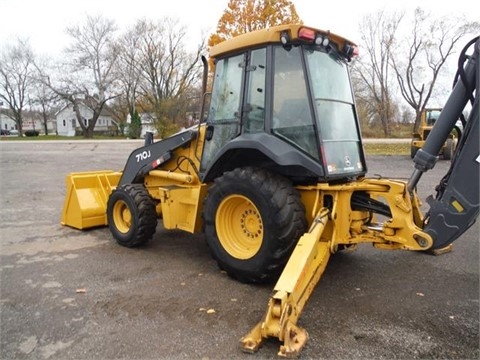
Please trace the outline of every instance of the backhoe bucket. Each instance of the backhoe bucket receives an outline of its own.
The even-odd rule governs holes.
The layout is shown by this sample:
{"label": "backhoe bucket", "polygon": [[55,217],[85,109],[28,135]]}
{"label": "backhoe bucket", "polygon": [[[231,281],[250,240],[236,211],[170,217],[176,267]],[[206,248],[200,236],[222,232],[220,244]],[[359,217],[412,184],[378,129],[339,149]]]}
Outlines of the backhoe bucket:
{"label": "backhoe bucket", "polygon": [[79,229],[84,229],[107,225],[107,218],[106,214],[107,202],[110,194],[119,182],[122,172],[106,171],[83,172],[71,173],[66,176],[66,184],[67,190],[62,215],[61,224]]}

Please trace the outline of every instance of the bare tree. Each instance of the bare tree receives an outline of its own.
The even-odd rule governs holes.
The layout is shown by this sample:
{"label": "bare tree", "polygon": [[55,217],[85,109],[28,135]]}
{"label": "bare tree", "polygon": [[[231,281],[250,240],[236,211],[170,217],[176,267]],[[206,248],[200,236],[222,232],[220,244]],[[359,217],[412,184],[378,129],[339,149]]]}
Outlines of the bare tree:
{"label": "bare tree", "polygon": [[480,28],[480,22],[468,22],[462,18],[447,16],[436,18],[426,13],[418,7],[414,14],[413,24],[410,25],[411,31],[407,38],[398,42],[395,50],[389,49],[391,61],[400,89],[401,95],[414,110],[416,114],[415,123],[415,130],[418,126],[421,113],[425,108],[431,98],[441,70],[450,56],[455,53],[457,43],[467,35],[478,32]]}
{"label": "bare tree", "polygon": [[203,41],[193,54],[187,51],[184,44],[186,35],[185,27],[181,25],[175,19],[165,18],[156,23],[144,20],[139,21],[136,26],[136,30],[140,36],[138,44],[140,51],[140,56],[137,63],[142,75],[141,87],[143,102],[143,110],[149,110],[155,114],[156,124],[159,136],[163,137],[176,130],[178,123],[182,123],[185,116],[186,107],[190,99],[185,96],[198,82],[201,70],[200,61],[200,54],[204,46]]}
{"label": "bare tree", "polygon": [[[118,49],[115,45],[115,37],[116,27],[114,22],[100,16],[88,16],[83,24],[67,28],[67,33],[72,37],[73,41],[66,51],[69,62],[63,64],[64,68],[59,78],[53,81],[42,73],[42,79],[47,79],[46,83],[58,96],[72,105],[75,112],[77,123],[82,127],[84,137],[91,138],[97,121],[107,102],[117,96],[114,90],[114,84],[117,79],[113,69],[118,57]],[[91,119],[84,119],[80,111],[80,104],[87,106],[93,113]]]}
{"label": "bare tree", "polygon": [[141,73],[139,61],[141,56],[139,44],[141,34],[138,24],[131,29],[127,30],[123,36],[118,41],[119,56],[115,66],[115,70],[117,74],[118,84],[120,91],[120,95],[116,98],[114,103],[111,108],[115,118],[119,122],[122,135],[126,124],[127,116],[133,117],[135,110],[141,78]]}
{"label": "bare tree", "polygon": [[[403,18],[403,14],[387,14],[383,11],[365,16],[360,25],[360,34],[362,42],[362,49],[366,53],[353,64],[353,72],[357,80],[356,96],[363,107],[363,114],[368,117],[367,123],[380,123],[385,136],[390,136],[391,130],[391,125],[394,115],[395,101],[392,91],[391,70],[390,65],[392,52],[390,50],[394,43],[394,41],[399,25]],[[363,85],[360,89],[357,87]]]}
{"label": "bare tree", "polygon": [[31,106],[37,110],[40,116],[40,120],[44,129],[45,135],[48,135],[48,120],[53,119],[54,110],[58,102],[58,95],[49,88],[45,83],[41,82],[36,82],[35,87],[32,93],[33,97],[31,101]]}
{"label": "bare tree", "polygon": [[47,69],[51,66],[51,60],[47,58],[37,58],[34,65],[36,71],[32,75],[33,81],[31,90],[28,94],[30,110],[37,114],[43,127],[45,135],[48,135],[49,130],[48,127],[48,121],[53,119],[54,111],[57,109],[59,97],[47,84],[46,80],[42,78],[42,74],[47,73]]}
{"label": "bare tree", "polygon": [[0,100],[8,106],[7,116],[14,120],[18,127],[19,131],[19,136],[23,135],[22,125],[23,119],[22,115],[27,102],[27,95],[32,83],[32,75],[35,70],[34,63],[34,54],[27,40],[18,39],[14,45],[5,47],[0,54]]}

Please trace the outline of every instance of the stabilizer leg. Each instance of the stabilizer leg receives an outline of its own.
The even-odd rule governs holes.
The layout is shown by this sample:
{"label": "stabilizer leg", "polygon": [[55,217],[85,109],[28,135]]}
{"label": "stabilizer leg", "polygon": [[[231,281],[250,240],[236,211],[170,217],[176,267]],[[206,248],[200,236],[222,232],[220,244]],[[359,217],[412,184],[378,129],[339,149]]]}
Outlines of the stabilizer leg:
{"label": "stabilizer leg", "polygon": [[256,352],[260,347],[265,339],[269,337],[276,337],[284,344],[280,346],[278,356],[292,358],[297,356],[308,340],[308,334],[306,330],[296,325],[303,308],[319,280],[325,268],[330,256],[330,242],[321,241],[321,236],[328,220],[329,209],[323,208],[318,213],[309,231],[302,236],[297,244],[270,297],[267,310],[261,321],[240,340],[242,350],[246,352]]}

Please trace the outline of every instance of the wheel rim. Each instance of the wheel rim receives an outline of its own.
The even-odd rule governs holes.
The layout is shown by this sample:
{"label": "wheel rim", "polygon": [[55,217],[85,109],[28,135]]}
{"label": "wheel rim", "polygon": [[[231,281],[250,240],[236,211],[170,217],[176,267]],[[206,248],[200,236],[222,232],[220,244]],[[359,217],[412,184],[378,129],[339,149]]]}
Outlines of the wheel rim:
{"label": "wheel rim", "polygon": [[222,200],[218,208],[215,219],[216,229],[218,238],[225,251],[226,251],[232,256],[239,259],[248,259],[254,256],[259,250],[262,244],[264,233],[264,228],[262,219],[260,213],[255,205],[246,197],[239,195],[230,195]]}
{"label": "wheel rim", "polygon": [[132,221],[132,215],[128,206],[124,201],[120,200],[115,203],[113,210],[113,218],[116,228],[117,226],[118,231],[125,234],[130,230]]}

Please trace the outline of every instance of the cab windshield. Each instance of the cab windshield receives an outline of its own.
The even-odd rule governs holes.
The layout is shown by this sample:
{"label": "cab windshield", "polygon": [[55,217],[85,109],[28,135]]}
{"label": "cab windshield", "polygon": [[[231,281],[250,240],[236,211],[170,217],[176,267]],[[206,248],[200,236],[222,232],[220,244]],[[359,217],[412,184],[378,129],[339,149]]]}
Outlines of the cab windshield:
{"label": "cab windshield", "polygon": [[[316,159],[321,159],[327,169],[328,173],[332,175],[363,171],[363,167],[360,155],[361,151],[360,146],[359,131],[356,124],[354,103],[347,66],[333,51],[328,53],[317,48],[305,47],[293,47],[289,50],[277,46],[275,53],[273,113],[272,128],[273,133],[298,147]],[[305,63],[306,71],[302,70]]]}
{"label": "cab windshield", "polygon": [[441,111],[442,110],[429,110],[425,113],[427,113],[426,119],[427,123],[427,126],[433,126],[438,118],[439,118]]}

